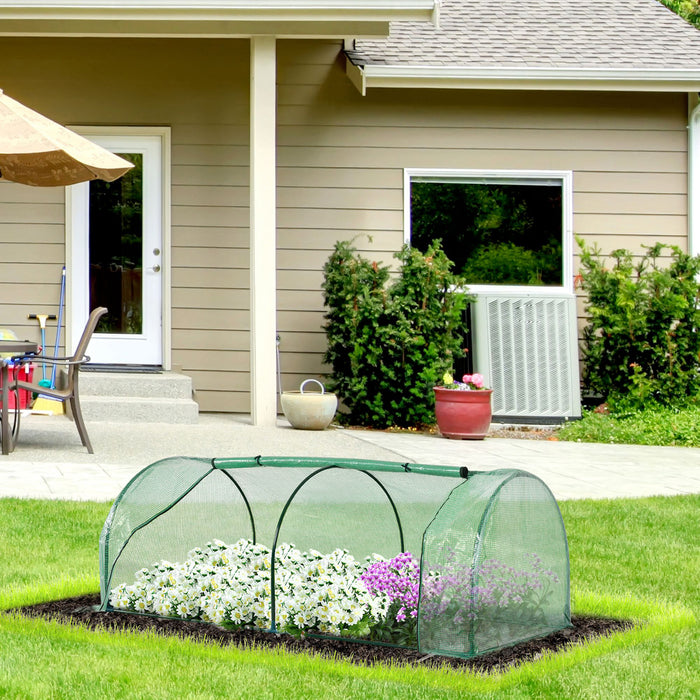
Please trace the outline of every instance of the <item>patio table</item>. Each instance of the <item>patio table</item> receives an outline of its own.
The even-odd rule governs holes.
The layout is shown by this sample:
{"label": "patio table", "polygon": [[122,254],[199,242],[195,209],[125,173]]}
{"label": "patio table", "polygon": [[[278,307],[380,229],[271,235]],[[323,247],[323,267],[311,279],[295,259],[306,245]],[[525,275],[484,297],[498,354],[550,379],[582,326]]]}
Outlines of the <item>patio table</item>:
{"label": "patio table", "polygon": [[[2,455],[8,455],[14,448],[9,422],[9,367],[7,361],[3,360],[0,363],[1,368],[2,390],[2,407],[0,419],[1,425],[1,431],[0,436],[2,443]],[[30,354],[38,352],[38,343],[26,340],[0,340],[0,354],[11,353],[18,355]]]}

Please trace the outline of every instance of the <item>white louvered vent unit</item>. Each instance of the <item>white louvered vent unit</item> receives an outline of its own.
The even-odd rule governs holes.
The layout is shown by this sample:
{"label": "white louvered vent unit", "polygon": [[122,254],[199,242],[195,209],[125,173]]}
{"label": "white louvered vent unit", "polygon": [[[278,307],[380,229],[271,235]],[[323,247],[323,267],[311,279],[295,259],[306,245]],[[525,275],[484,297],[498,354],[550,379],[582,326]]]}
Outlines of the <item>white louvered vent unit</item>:
{"label": "white louvered vent unit", "polygon": [[519,296],[500,294],[479,294],[472,308],[475,370],[483,374],[488,385],[494,389],[492,403],[494,417],[509,418],[572,418],[581,416],[575,297],[571,295],[561,296]]}

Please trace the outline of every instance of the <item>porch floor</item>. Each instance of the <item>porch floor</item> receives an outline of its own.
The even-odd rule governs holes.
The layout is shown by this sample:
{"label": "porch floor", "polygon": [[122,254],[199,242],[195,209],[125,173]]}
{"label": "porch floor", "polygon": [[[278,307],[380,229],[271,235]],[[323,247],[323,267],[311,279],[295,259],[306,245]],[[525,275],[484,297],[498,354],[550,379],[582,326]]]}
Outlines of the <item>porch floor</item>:
{"label": "porch floor", "polygon": [[0,496],[112,500],[136,473],[151,463],[169,456],[223,457],[267,455],[292,455],[334,458],[346,457],[463,466],[476,470],[522,468],[542,478],[558,499],[631,497],[700,493],[700,449],[575,443],[493,437],[480,441],[447,440],[439,436],[337,428],[320,431],[296,431],[281,417],[275,427],[253,427],[248,415],[203,413],[196,424],[134,423],[85,421],[96,453],[89,455],[82,446],[75,427],[67,416],[24,416],[18,444],[13,454],[0,457]]}

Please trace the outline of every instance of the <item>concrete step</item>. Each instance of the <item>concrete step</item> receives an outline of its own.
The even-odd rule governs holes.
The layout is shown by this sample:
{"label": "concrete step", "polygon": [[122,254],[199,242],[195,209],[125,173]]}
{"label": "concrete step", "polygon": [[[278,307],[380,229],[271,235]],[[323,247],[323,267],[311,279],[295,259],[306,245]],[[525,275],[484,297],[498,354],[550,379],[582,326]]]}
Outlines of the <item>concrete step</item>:
{"label": "concrete step", "polygon": [[100,396],[187,399],[192,399],[192,381],[189,376],[176,372],[144,373],[82,371],[80,375],[80,385],[81,397],[89,395]]}
{"label": "concrete step", "polygon": [[80,402],[85,422],[116,422],[190,424],[196,424],[198,420],[198,404],[190,399],[166,399],[160,398],[96,396],[92,395],[83,395],[81,390]]}
{"label": "concrete step", "polygon": [[80,375],[80,400],[85,421],[140,422],[194,424],[198,422],[198,405],[193,399],[192,381],[189,376],[176,372],[147,373],[82,371]]}

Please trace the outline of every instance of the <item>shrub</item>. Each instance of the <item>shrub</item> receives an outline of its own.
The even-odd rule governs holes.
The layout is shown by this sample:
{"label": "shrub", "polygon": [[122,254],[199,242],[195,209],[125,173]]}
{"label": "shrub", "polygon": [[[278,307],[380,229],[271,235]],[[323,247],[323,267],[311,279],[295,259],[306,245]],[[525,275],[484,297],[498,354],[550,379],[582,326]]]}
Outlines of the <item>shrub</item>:
{"label": "shrub", "polygon": [[[589,248],[581,239],[577,239],[581,252],[582,288],[589,292],[586,310],[589,318],[583,334],[584,386],[606,398],[613,410],[631,410],[652,403],[675,405],[696,397],[700,391],[700,312],[698,308],[700,289],[697,279],[700,272],[700,257],[691,257],[674,246],[654,245],[635,263],[629,250],[615,250],[610,255],[614,262],[611,268],[606,267],[597,247]],[[659,265],[659,257],[667,247],[671,252],[670,265]]]}
{"label": "shrub", "polygon": [[347,420],[355,424],[382,428],[392,426],[411,427],[434,423],[434,398],[432,389],[446,371],[451,369],[455,358],[462,356],[461,317],[469,298],[458,290],[464,283],[462,278],[451,273],[452,264],[441,249],[439,240],[422,253],[406,246],[395,256],[401,264],[397,278],[389,285],[389,269],[360,257],[349,242],[338,242],[324,269],[324,302],[328,309],[325,328],[328,343],[324,361],[333,367],[328,386],[340,396],[349,412]]}
{"label": "shrub", "polygon": [[661,0],[662,3],[671,10],[682,17],[691,24],[699,28],[700,30],[700,3],[696,0]]}

